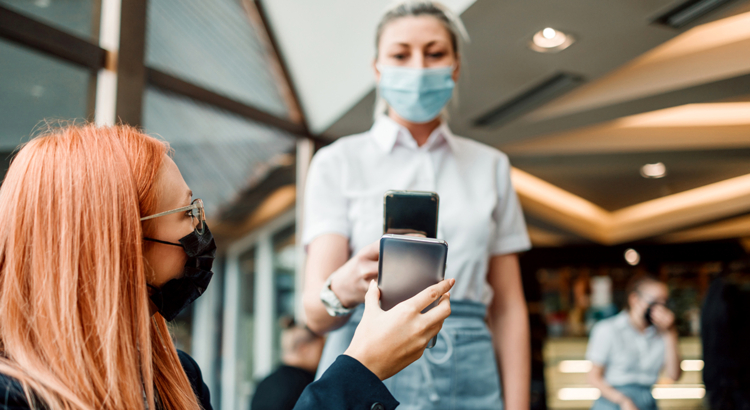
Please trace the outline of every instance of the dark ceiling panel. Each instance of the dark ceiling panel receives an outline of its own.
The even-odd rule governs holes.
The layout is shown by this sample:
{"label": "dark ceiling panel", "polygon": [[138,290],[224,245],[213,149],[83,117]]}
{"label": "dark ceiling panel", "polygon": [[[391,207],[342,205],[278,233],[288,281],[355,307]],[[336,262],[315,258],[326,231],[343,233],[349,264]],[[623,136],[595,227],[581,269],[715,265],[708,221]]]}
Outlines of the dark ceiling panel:
{"label": "dark ceiling panel", "polygon": [[[750,173],[750,148],[729,150],[637,153],[621,154],[524,157],[511,157],[511,163],[516,167],[563,189],[590,201],[607,210],[612,211],[632,205]],[[640,168],[646,163],[663,162],[667,168],[667,176],[660,179],[645,179],[640,174]]]}

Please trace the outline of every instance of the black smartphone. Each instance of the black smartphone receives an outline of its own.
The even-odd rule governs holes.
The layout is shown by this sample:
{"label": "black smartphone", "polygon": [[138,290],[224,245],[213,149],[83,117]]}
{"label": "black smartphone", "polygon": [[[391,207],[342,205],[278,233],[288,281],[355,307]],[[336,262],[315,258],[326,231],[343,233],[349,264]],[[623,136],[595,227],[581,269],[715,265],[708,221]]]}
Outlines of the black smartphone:
{"label": "black smartphone", "polygon": [[[378,285],[380,292],[380,302],[382,310],[389,310],[399,303],[412,297],[428,287],[433,285],[444,279],[448,248],[447,242],[441,240],[405,235],[386,234],[381,237],[380,246]],[[440,300],[436,300],[421,312],[423,313],[436,306]],[[428,348],[433,347],[437,340],[437,336],[429,343]]]}
{"label": "black smartphone", "polygon": [[383,234],[413,234],[433,238],[437,237],[439,198],[438,194],[433,192],[411,191],[401,191],[389,190],[384,195],[384,220]]}

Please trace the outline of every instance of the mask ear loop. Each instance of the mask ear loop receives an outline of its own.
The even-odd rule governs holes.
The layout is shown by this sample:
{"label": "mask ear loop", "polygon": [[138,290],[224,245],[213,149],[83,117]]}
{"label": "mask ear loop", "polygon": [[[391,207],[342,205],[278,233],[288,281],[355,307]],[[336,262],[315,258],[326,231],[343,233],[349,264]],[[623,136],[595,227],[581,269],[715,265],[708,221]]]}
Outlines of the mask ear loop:
{"label": "mask ear loop", "polygon": [[145,237],[142,239],[149,241],[165,244],[174,246],[183,247],[182,244],[165,241],[160,240],[146,237]]}

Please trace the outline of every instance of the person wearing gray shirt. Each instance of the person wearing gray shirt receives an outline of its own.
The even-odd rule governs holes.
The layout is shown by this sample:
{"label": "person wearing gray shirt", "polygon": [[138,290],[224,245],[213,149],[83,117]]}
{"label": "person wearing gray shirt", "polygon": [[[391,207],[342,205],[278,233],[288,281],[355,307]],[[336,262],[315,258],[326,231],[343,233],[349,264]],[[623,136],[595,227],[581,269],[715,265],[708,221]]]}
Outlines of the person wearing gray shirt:
{"label": "person wearing gray shirt", "polygon": [[680,359],[678,348],[678,336],[674,324],[674,315],[666,306],[669,293],[666,285],[652,277],[644,276],[635,278],[629,283],[627,291],[628,296],[626,309],[617,315],[596,324],[592,330],[585,357],[592,362],[592,368],[588,376],[589,382],[601,391],[601,397],[595,401],[592,410],[657,410],[656,403],[651,393],[651,388],[657,381],[660,371],[664,368],[666,376],[677,381],[681,376]]}

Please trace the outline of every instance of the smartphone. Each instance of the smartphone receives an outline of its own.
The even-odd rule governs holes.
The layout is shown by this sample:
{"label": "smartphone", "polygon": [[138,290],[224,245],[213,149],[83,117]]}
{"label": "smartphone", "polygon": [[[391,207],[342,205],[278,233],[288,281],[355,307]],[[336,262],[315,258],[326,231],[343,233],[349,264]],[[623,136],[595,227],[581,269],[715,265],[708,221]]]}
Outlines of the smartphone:
{"label": "smartphone", "polygon": [[410,234],[433,238],[437,237],[439,199],[438,193],[417,191],[401,191],[389,190],[384,195],[384,220],[383,234]]}
{"label": "smartphone", "polygon": [[[381,237],[380,248],[378,286],[381,294],[380,301],[382,310],[389,310],[399,303],[414,296],[426,288],[444,280],[448,248],[447,243],[442,240],[404,235],[385,234]],[[433,308],[440,300],[436,300],[422,311],[423,313]],[[433,347],[437,340],[437,336],[429,343],[428,348]]]}

